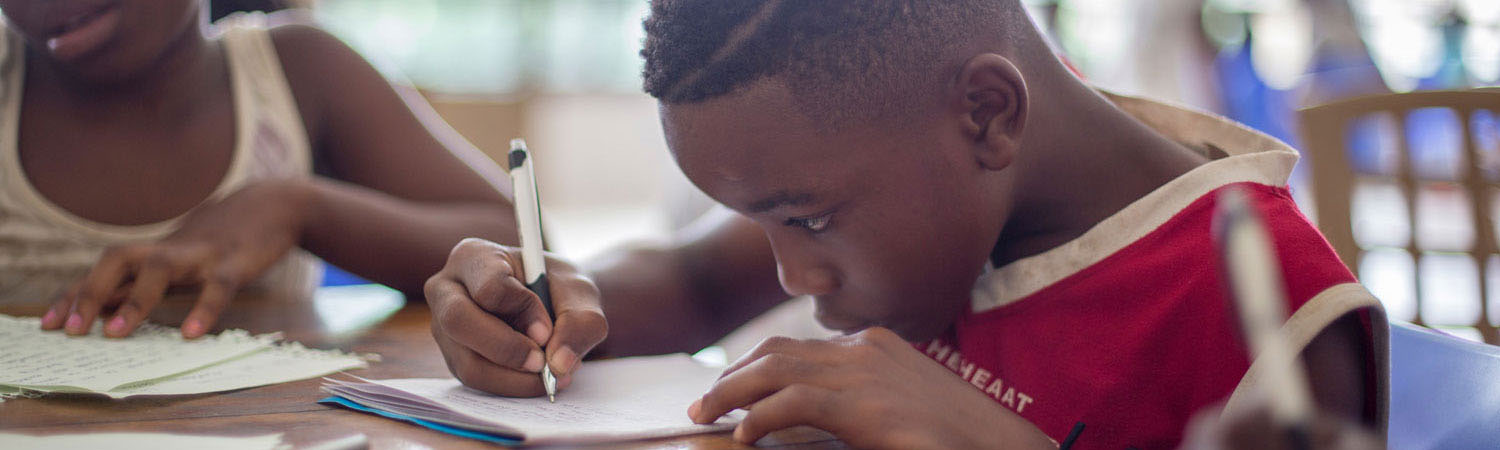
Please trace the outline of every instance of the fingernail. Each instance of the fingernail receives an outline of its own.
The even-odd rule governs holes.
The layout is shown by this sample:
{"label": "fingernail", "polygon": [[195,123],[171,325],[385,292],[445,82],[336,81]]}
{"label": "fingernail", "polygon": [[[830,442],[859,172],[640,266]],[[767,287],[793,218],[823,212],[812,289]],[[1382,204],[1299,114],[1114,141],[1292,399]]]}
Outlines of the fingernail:
{"label": "fingernail", "polygon": [[543,367],[544,356],[539,350],[533,350],[528,355],[526,360],[523,365],[522,369],[529,372],[539,372]]}
{"label": "fingernail", "polygon": [[564,346],[552,355],[550,366],[554,373],[569,373],[573,368],[578,355],[569,347]]}
{"label": "fingernail", "polygon": [[188,320],[183,323],[182,330],[184,335],[195,337],[202,334],[204,330],[201,322],[197,320]]}
{"label": "fingernail", "polygon": [[528,327],[527,335],[539,345],[545,345],[549,337],[548,327],[541,322],[535,322]]}
{"label": "fingernail", "polygon": [[79,314],[71,314],[68,319],[65,326],[68,331],[73,332],[81,332],[84,326],[83,320]]}
{"label": "fingernail", "polygon": [[41,320],[42,324],[46,325],[52,323],[56,319],[57,315],[56,310],[48,310],[44,315]]}
{"label": "fingernail", "polygon": [[688,408],[687,412],[690,419],[697,423],[698,421],[697,417],[701,409],[701,397],[699,400],[695,400]]}
{"label": "fingernail", "polygon": [[125,333],[126,329],[126,319],[122,316],[115,316],[109,323],[106,328],[109,333],[115,335],[121,335]]}

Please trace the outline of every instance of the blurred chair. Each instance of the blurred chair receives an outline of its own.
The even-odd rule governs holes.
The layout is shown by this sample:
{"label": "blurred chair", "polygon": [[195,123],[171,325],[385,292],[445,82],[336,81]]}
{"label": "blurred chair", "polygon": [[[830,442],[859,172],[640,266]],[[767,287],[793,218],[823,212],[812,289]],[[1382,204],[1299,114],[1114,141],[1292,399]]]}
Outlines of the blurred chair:
{"label": "blurred chair", "polygon": [[[1490,323],[1487,298],[1492,288],[1487,285],[1486,274],[1490,273],[1490,257],[1500,252],[1497,247],[1491,199],[1500,184],[1485,176],[1473,126],[1476,111],[1487,110],[1494,114],[1500,113],[1500,89],[1477,89],[1460,91],[1432,91],[1362,97],[1303,109],[1299,116],[1306,160],[1310,163],[1312,188],[1318,226],[1331,243],[1345,264],[1357,273],[1361,256],[1364,251],[1356,240],[1351,217],[1351,203],[1356,181],[1371,174],[1355,174],[1348,155],[1348,130],[1352,121],[1378,113],[1387,113],[1395,119],[1396,131],[1397,166],[1393,177],[1406,201],[1408,230],[1417,230],[1417,197],[1420,179],[1413,167],[1411,147],[1407,140],[1407,120],[1412,111],[1433,108],[1449,109],[1455,113],[1462,128],[1462,159],[1467,162],[1454,181],[1467,195],[1472,218],[1473,244],[1465,251],[1478,268],[1480,306],[1475,325],[1485,342],[1500,345],[1500,332]],[[1416,275],[1416,324],[1423,324],[1421,277]],[[1403,248],[1416,262],[1424,255],[1414,235]]]}
{"label": "blurred chair", "polygon": [[1500,442],[1500,382],[1500,347],[1476,343],[1407,324],[1392,321],[1390,333],[1391,360],[1388,447],[1394,449],[1450,449],[1495,448]]}

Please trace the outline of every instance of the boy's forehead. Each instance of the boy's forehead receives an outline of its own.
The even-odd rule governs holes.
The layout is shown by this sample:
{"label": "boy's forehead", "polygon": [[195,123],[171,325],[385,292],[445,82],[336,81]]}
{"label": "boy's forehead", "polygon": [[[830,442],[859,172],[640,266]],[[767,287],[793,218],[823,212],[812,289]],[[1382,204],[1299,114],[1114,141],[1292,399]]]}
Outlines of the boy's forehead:
{"label": "boy's forehead", "polygon": [[662,103],[661,113],[668,137],[713,137],[704,135],[758,137],[770,139],[781,137],[795,138],[804,129],[815,129],[817,124],[806,114],[800,110],[791,90],[779,82],[762,81],[750,84],[734,92],[700,101],[685,103]]}
{"label": "boy's forehead", "polygon": [[899,142],[910,141],[903,131],[871,126],[858,126],[831,132],[814,117],[801,111],[792,91],[780,82],[761,81],[733,93],[697,102],[659,105],[668,145],[679,167],[696,183],[719,201],[742,210],[759,209],[767,204],[787,204],[766,201],[772,197],[793,198],[831,194],[844,185],[877,175],[885,169],[902,165],[912,152]]}

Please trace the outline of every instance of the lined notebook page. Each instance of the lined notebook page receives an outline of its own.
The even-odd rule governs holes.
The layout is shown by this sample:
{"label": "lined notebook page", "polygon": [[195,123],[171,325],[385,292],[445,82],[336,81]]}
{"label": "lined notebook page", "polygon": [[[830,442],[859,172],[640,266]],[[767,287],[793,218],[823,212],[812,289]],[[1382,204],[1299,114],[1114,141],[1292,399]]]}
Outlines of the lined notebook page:
{"label": "lined notebook page", "polygon": [[367,406],[447,424],[512,436],[533,444],[607,442],[699,433],[731,429],[739,416],[732,416],[712,425],[698,425],[691,422],[686,413],[687,407],[710,388],[720,373],[719,369],[702,366],[683,353],[585,363],[576,374],[572,385],[558,394],[556,404],[544,398],[509,398],[496,396],[465,388],[455,379],[414,379],[368,380],[364,383],[331,381],[324,389]]}

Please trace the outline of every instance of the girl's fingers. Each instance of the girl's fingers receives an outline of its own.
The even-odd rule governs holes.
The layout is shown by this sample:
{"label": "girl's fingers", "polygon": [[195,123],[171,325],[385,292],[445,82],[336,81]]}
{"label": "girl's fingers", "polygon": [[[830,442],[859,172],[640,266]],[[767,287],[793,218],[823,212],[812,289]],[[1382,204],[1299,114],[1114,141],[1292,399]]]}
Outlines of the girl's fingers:
{"label": "girl's fingers", "polygon": [[112,248],[105,251],[100,260],[91,270],[81,283],[70,312],[64,324],[66,332],[71,335],[80,335],[88,332],[99,312],[104,308],[118,302],[118,298],[114,294],[125,281],[135,263],[136,258],[141,251],[136,248]]}
{"label": "girl's fingers", "polygon": [[107,337],[124,337],[133,332],[162,299],[170,283],[176,276],[173,261],[164,253],[159,253],[148,257],[140,265],[125,301],[110,320],[105,324],[104,331]]}

